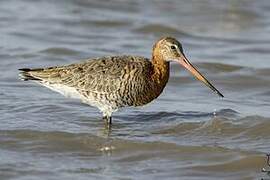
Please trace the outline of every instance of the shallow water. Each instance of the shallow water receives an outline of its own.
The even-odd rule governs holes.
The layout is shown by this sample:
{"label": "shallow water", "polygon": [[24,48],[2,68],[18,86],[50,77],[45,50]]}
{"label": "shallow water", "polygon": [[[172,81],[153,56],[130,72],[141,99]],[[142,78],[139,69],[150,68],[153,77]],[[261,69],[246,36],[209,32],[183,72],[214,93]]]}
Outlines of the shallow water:
{"label": "shallow water", "polygon": [[[55,1],[35,0],[1,0],[0,5],[0,88],[0,145],[0,179],[17,179],[21,180],[38,179],[188,179],[260,179],[268,176],[260,171],[266,164],[265,153],[270,153],[270,65],[269,61],[270,55],[270,3],[266,0],[257,1],[247,0],[204,0],[180,1],[176,0],[162,1],[133,1],[128,3],[122,0],[106,1],[64,0]],[[174,36],[182,42],[186,55],[213,83],[226,96],[222,100],[176,64],[172,64],[171,78],[163,94],[157,100],[144,107],[126,109],[114,114],[113,129],[109,132],[105,130],[98,110],[71,99],[67,99],[58,94],[36,84],[18,80],[17,69],[23,67],[41,67],[72,63],[90,57],[117,54],[135,54],[150,57],[153,43],[163,35]]]}

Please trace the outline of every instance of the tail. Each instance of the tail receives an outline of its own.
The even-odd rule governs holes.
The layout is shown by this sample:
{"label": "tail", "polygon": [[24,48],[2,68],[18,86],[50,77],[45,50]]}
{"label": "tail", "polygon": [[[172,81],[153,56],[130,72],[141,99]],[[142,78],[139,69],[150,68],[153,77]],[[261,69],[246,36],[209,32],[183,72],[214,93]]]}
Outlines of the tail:
{"label": "tail", "polygon": [[31,74],[31,72],[43,70],[41,69],[35,69],[23,68],[18,70],[20,71],[19,75],[21,80],[25,81],[32,80],[37,81],[41,81],[42,79],[35,77]]}

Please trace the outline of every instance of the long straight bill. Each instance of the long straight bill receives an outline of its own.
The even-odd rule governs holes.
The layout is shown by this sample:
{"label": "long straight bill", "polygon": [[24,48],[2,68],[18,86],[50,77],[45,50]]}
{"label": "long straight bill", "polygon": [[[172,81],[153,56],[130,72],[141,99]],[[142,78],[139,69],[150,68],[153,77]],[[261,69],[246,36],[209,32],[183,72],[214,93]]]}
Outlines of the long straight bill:
{"label": "long straight bill", "polygon": [[184,55],[182,55],[182,57],[180,59],[180,64],[183,66],[194,75],[197,79],[201,81],[207,86],[211,89],[221,97],[224,97],[209,81],[193,66]]}

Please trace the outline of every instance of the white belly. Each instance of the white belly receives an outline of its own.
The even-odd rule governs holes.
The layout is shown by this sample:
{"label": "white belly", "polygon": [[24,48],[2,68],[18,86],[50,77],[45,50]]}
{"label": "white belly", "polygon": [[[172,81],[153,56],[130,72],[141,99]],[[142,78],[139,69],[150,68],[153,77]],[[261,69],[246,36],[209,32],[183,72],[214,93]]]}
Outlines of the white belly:
{"label": "white belly", "polygon": [[81,99],[81,95],[80,94],[77,90],[76,88],[67,86],[65,85],[60,84],[56,84],[42,83],[42,85],[46,87],[63,95],[66,97],[78,99]]}
{"label": "white belly", "polygon": [[103,112],[103,115],[111,116],[111,113],[118,110],[118,108],[113,107],[112,104],[109,104],[105,102],[103,102],[90,95],[87,98],[80,93],[76,88],[67,86],[66,85],[58,84],[40,83],[44,86],[65,96],[66,97],[70,98],[79,99],[84,103],[88,104],[88,105],[96,107],[101,111]]}

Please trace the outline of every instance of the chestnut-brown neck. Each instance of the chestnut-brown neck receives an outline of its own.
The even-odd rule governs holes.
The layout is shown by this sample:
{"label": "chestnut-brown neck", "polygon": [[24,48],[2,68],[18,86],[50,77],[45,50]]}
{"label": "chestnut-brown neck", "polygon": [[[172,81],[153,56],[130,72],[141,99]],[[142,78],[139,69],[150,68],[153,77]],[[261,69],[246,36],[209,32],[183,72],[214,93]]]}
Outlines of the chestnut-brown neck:
{"label": "chestnut-brown neck", "polygon": [[152,56],[152,60],[151,61],[153,65],[154,69],[152,76],[152,80],[158,85],[164,87],[168,81],[169,77],[169,70],[170,65],[169,62],[165,61],[160,53],[154,49]]}

